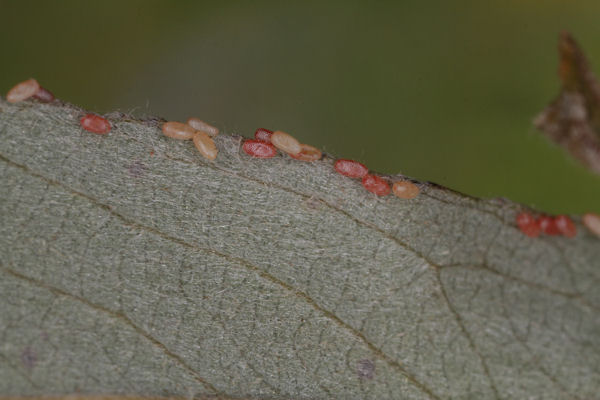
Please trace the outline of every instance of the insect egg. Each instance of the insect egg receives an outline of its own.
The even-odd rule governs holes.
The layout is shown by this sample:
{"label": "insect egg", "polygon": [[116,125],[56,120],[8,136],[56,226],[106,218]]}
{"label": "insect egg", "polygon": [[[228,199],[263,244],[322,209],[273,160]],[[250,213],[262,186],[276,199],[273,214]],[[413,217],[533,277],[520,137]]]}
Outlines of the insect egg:
{"label": "insect egg", "polygon": [[322,152],[318,149],[312,146],[305,144],[301,144],[301,151],[297,154],[290,154],[290,157],[301,161],[305,161],[310,162],[319,160],[322,156]]}
{"label": "insect egg", "polygon": [[42,102],[52,102],[55,98],[53,94],[53,93],[41,86],[40,86],[38,90],[33,96],[33,97]]}
{"label": "insect egg", "polygon": [[271,136],[271,142],[274,146],[283,151],[289,154],[298,154],[301,150],[301,146],[299,142],[292,136],[284,132],[280,131],[275,131]]}
{"label": "insect egg", "polygon": [[575,237],[577,233],[575,225],[569,217],[565,215],[560,215],[554,218],[555,224],[558,230],[562,234],[567,237]]}
{"label": "insect egg", "polygon": [[187,124],[193,128],[197,130],[202,131],[209,135],[210,137],[214,137],[218,135],[219,131],[219,129],[197,118],[193,117],[192,117],[187,120]]}
{"label": "insect egg", "polygon": [[560,233],[555,221],[553,217],[547,216],[541,216],[543,217],[539,217],[537,222],[542,232],[548,235],[557,235]]}
{"label": "insect egg", "polygon": [[394,194],[398,197],[404,199],[412,199],[418,196],[420,189],[415,185],[411,182],[407,181],[398,181],[393,183],[392,189]]}
{"label": "insect egg", "polygon": [[197,131],[192,127],[186,124],[178,122],[172,121],[171,122],[167,122],[162,125],[162,131],[165,136],[176,139],[181,140],[187,140],[192,139]]}
{"label": "insect egg", "polygon": [[11,103],[16,103],[28,99],[36,94],[40,87],[39,83],[34,79],[30,79],[19,83],[9,90],[6,96],[6,100]]}
{"label": "insect egg", "polygon": [[88,131],[99,134],[106,134],[111,130],[111,126],[109,122],[104,118],[94,114],[87,114],[80,119],[80,124],[82,128]]}
{"label": "insect egg", "polygon": [[516,220],[517,225],[521,231],[521,232],[530,237],[535,237],[539,236],[540,232],[540,228],[537,222],[534,217],[530,213],[523,212],[517,215]]}
{"label": "insect egg", "polygon": [[363,164],[353,160],[345,159],[339,159],[334,163],[334,167],[339,174],[353,178],[362,178],[367,175],[368,171],[367,167]]}
{"label": "insect egg", "polygon": [[379,196],[387,196],[390,192],[390,188],[389,184],[385,180],[380,177],[375,175],[368,174],[363,177],[362,181],[362,185],[369,191]]}
{"label": "insect egg", "polygon": [[261,140],[246,140],[242,146],[243,150],[248,154],[253,157],[260,158],[270,158],[274,157],[277,153],[276,148],[272,144],[265,142]]}
{"label": "insect egg", "polygon": [[206,133],[202,131],[197,131],[193,137],[194,144],[197,149],[204,157],[208,159],[213,160],[217,157],[218,151],[214,142],[212,138]]}
{"label": "insect egg", "polygon": [[255,135],[255,139],[270,143],[271,141],[271,137],[273,133],[273,131],[268,130],[264,128],[258,128],[255,132],[254,137]]}
{"label": "insect egg", "polygon": [[583,224],[594,234],[599,237],[600,237],[600,215],[592,213],[585,213],[587,214],[583,215],[582,220]]}

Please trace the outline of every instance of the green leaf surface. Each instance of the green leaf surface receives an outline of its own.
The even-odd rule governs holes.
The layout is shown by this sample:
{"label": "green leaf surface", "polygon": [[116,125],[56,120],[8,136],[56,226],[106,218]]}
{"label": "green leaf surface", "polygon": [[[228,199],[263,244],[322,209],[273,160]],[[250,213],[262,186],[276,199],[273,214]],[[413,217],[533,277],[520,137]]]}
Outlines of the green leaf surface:
{"label": "green leaf surface", "polygon": [[427,183],[420,184],[421,194],[413,200],[373,196],[358,181],[336,174],[331,157],[306,164],[283,155],[267,160],[250,158],[241,149],[241,136],[221,135],[215,139],[220,153],[214,163],[203,159],[192,144],[163,137],[158,119],[139,120],[117,113],[108,116],[114,128],[108,135],[97,135],[80,129],[82,110],[58,102],[47,105],[29,102],[13,105],[0,101],[0,395],[100,393],[197,397],[209,395],[280,399],[595,399],[600,386],[600,240],[586,231],[576,217],[578,237],[525,237],[514,225],[515,214],[523,208],[506,200],[479,200]]}

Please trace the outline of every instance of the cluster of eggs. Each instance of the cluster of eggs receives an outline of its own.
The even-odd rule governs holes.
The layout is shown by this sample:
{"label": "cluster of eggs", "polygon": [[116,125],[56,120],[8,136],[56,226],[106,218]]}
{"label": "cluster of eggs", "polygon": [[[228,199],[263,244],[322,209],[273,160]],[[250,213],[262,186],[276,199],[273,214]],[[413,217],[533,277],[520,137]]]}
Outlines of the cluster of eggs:
{"label": "cluster of eggs", "polygon": [[[38,81],[32,78],[19,83],[9,90],[6,96],[6,100],[11,103],[21,102],[30,98],[34,98],[42,102],[52,102],[55,98],[53,93],[41,86]],[[111,128],[110,123],[103,117],[93,114],[85,114],[80,120],[80,125],[85,129],[92,132],[100,134],[105,134],[109,132]]]}
{"label": "cluster of eggs", "polygon": [[[551,236],[560,235],[571,238],[576,236],[577,232],[576,227],[571,218],[565,215],[552,216],[544,215],[536,217],[530,213],[526,212],[521,212],[516,217],[516,224],[524,235],[531,237],[537,237],[543,234]],[[592,213],[587,213],[582,216],[582,223],[593,233],[600,237],[600,215]]]}
{"label": "cluster of eggs", "polygon": [[[255,130],[254,139],[245,139],[242,145],[242,150],[252,157],[265,159],[275,157],[278,149],[287,154],[292,158],[300,161],[311,162],[319,160],[323,157],[322,153],[319,149],[307,144],[301,143],[291,135],[282,131],[273,131],[263,128]],[[353,160],[339,159],[334,164],[335,170],[342,175],[353,178],[361,178],[363,187],[370,192],[380,196],[386,196],[392,191],[398,198],[409,199],[415,198],[420,192],[419,188],[411,182],[404,180],[394,182],[391,189],[387,180],[377,175],[370,174],[368,168],[363,164]],[[190,118],[186,124],[178,122],[168,122],[162,125],[163,133],[169,137],[182,140],[193,139],[198,150],[206,158],[212,161],[216,158],[218,151],[212,138],[218,134],[218,129],[196,118]]]}
{"label": "cluster of eggs", "polygon": [[[263,128],[258,128],[255,133],[255,139],[249,139],[245,140],[242,146],[243,150],[252,157],[265,158],[270,158],[275,156],[278,149],[286,153],[291,157],[297,160],[310,162],[322,159],[322,152],[318,149],[312,146],[298,142],[293,136],[281,131],[273,131]],[[404,199],[411,199],[416,197],[420,191],[418,187],[411,182],[405,180],[395,181],[390,190],[390,185],[388,181],[382,177],[374,174],[370,174],[368,168],[362,163],[353,160],[343,159],[337,159],[334,164],[334,169],[340,174],[348,177],[361,179],[363,187],[370,192],[380,196],[386,196],[392,191],[398,197]]]}
{"label": "cluster of eggs", "polygon": [[576,236],[576,227],[572,220],[567,215],[561,215],[554,217],[543,215],[536,218],[532,214],[525,212],[521,212],[516,217],[516,223],[520,230],[526,235],[530,237],[537,237],[542,233],[549,235],[562,235],[568,237],[572,237]]}
{"label": "cluster of eggs", "polygon": [[[242,146],[244,152],[255,158],[271,158],[276,156],[279,150],[300,161],[310,162],[322,159],[322,152],[317,148],[300,142],[292,136],[282,131],[271,131],[260,127],[255,133],[255,138],[245,140]],[[411,199],[417,197],[420,191],[419,187],[407,180],[398,180],[391,182],[386,178],[369,172],[368,168],[362,163],[347,159],[337,159],[334,164],[334,168],[340,175],[361,180],[363,188],[378,196],[385,196],[393,192],[398,198]],[[192,140],[195,146],[202,156],[210,160],[216,159],[218,151],[213,139],[219,132],[217,128],[206,123],[197,118],[192,117],[185,123],[171,121],[163,124],[162,129],[165,136],[180,140]],[[528,212],[521,212],[516,217],[516,224],[523,233],[530,237],[537,237],[541,234],[574,237],[577,233],[576,226],[568,216],[562,215],[554,217],[543,215],[536,218]],[[33,97],[42,102],[50,102],[55,99],[54,95],[42,86],[34,79],[30,79],[13,86],[6,95],[6,100],[11,103],[16,103]],[[105,134],[111,131],[110,121],[95,114],[86,114],[79,120],[82,129],[99,134]],[[588,213],[582,216],[582,223],[595,235],[600,236],[600,214]]]}
{"label": "cluster of eggs", "polygon": [[182,140],[192,140],[196,148],[202,156],[210,160],[214,160],[217,156],[218,150],[214,142],[213,137],[217,136],[219,131],[216,127],[212,126],[197,118],[193,117],[188,119],[187,123],[183,123],[172,121],[164,123],[162,127],[162,130],[165,136],[175,139]]}

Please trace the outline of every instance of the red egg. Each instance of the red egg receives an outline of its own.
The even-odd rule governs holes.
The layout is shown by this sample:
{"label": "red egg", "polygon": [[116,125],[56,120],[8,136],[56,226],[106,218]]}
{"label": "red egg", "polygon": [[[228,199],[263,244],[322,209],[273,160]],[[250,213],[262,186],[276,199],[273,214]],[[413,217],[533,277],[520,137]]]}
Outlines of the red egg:
{"label": "red egg", "polygon": [[271,137],[273,133],[273,131],[268,130],[264,128],[258,128],[255,132],[254,137],[255,135],[255,139],[263,141],[269,143],[271,142]]}
{"label": "red egg", "polygon": [[555,222],[554,218],[553,218],[549,216],[542,216],[538,218],[537,222],[542,232],[548,235],[556,235],[560,234],[560,232]]}
{"label": "red egg", "polygon": [[88,114],[81,118],[80,123],[84,129],[94,133],[101,134],[106,134],[111,130],[111,126],[109,122],[104,118],[94,114]]}
{"label": "red egg", "polygon": [[345,159],[339,159],[334,163],[334,167],[339,174],[353,178],[361,178],[365,177],[368,173],[368,168],[363,164],[353,160]]}
{"label": "red egg", "polygon": [[261,140],[246,140],[242,146],[243,150],[248,154],[253,157],[262,158],[270,158],[274,157],[277,153],[276,148],[272,144],[265,142]]}
{"label": "red egg", "polygon": [[389,194],[391,189],[389,183],[382,178],[375,175],[368,174],[363,177],[362,182],[363,186],[369,191],[379,196],[385,196]]}
{"label": "red egg", "polygon": [[516,220],[517,225],[522,232],[526,235],[530,237],[538,237],[540,233],[540,227],[535,219],[531,214],[524,212],[517,215]]}
{"label": "red egg", "polygon": [[560,233],[567,237],[575,237],[577,233],[575,224],[573,222],[568,216],[564,215],[560,215],[555,217],[554,221],[557,228]]}

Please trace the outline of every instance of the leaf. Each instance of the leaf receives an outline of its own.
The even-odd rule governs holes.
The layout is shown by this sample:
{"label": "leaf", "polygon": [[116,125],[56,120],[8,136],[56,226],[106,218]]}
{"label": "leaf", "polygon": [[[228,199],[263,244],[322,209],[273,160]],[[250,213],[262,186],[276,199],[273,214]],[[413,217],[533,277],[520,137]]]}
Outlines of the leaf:
{"label": "leaf", "polygon": [[331,158],[307,164],[282,155],[270,160],[251,159],[240,150],[241,137],[221,135],[215,139],[220,153],[214,163],[203,159],[191,144],[162,136],[157,119],[137,120],[119,113],[108,116],[114,128],[107,136],[82,131],[77,121],[84,111],[57,102],[49,105],[27,102],[11,105],[0,100],[0,167],[2,179],[0,206],[0,395],[40,395],[78,393],[278,399],[497,399],[501,398],[596,399],[600,382],[600,242],[577,222],[577,238],[551,237],[527,238],[514,225],[515,216],[523,207],[504,200],[477,200],[429,183],[420,183],[421,193],[416,199],[378,198],[362,188],[360,182],[335,173]]}
{"label": "leaf", "polygon": [[562,84],[561,92],[557,98],[535,119],[534,124],[538,129],[545,133],[548,138],[562,147],[591,171],[600,174],[600,86],[593,73],[585,56],[571,35],[567,32],[562,32],[559,41],[559,53],[560,57],[559,74]]}

